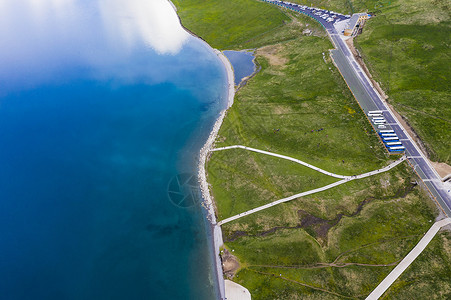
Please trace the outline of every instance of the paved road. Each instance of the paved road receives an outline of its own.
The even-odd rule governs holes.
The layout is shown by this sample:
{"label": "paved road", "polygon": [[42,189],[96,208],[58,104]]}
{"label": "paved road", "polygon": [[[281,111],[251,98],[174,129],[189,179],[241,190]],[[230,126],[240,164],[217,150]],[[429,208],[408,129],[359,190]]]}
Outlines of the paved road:
{"label": "paved road", "polygon": [[447,218],[433,224],[432,226],[424,236],[414,248],[409,253],[392,271],[373,291],[365,300],[376,300],[380,298],[383,294],[393,283],[410,265],[422,252],[433,238],[441,227],[451,224],[451,218]]}
{"label": "paved road", "polygon": [[[334,26],[333,22],[328,22],[313,14],[311,8],[302,10],[297,5],[274,1],[264,0],[264,1],[296,11],[300,12],[313,18],[317,21],[325,28],[336,48],[337,49],[331,51],[332,58],[359,104],[366,114],[370,110],[381,110],[387,122],[397,135],[405,148],[407,157],[414,170],[423,181],[425,185],[446,215],[451,217],[451,190],[443,185],[441,178],[432,166],[427,158],[418,147],[410,136],[396,118],[382,98],[373,87],[368,77],[356,61],[347,45],[339,34]],[[340,21],[348,19],[341,15],[339,18]]]}
{"label": "paved road", "polygon": [[267,204],[250,210],[231,217],[223,220],[216,224],[220,226],[224,224],[243,217],[254,213],[274,206],[283,203],[308,195],[323,191],[332,188],[350,181],[367,177],[375,175],[380,173],[385,172],[393,168],[404,161],[407,158],[403,157],[398,160],[385,167],[378,170],[368,172],[360,175],[350,176],[346,178],[325,186],[315,189],[297,194],[278,200],[272,202]]}
{"label": "paved road", "polygon": [[451,194],[444,186],[439,176],[426,157],[396,118],[393,113],[372,86],[371,82],[361,68],[355,61],[347,46],[339,35],[335,33],[329,33],[337,48],[331,51],[332,57],[334,61],[355,97],[364,111],[375,110],[381,110],[387,122],[397,135],[406,149],[406,154],[410,163],[438,203],[447,216],[451,216]]}

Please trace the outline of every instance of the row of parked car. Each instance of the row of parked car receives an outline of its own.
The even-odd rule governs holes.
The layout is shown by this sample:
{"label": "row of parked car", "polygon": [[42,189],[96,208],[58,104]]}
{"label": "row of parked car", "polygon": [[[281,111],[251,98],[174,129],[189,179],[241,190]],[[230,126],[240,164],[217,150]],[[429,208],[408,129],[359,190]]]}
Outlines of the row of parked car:
{"label": "row of parked car", "polygon": [[313,7],[309,7],[305,5],[302,5],[285,1],[275,0],[276,1],[272,1],[272,2],[285,5],[292,6],[304,11],[308,11],[309,13],[318,17],[321,18],[327,22],[339,21],[342,20],[350,18],[350,15],[345,15],[331,11],[330,11],[323,9]]}

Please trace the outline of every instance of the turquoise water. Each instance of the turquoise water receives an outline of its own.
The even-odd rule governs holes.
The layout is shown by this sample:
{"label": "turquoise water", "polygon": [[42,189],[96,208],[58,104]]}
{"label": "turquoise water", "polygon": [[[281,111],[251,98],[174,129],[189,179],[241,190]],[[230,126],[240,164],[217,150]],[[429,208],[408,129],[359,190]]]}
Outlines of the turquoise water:
{"label": "turquoise water", "polygon": [[[43,0],[36,15],[30,1],[19,1],[2,7],[3,22],[12,26],[0,29],[0,40],[9,42],[9,49],[0,49],[0,170],[0,294],[2,299],[214,299],[216,293],[208,226],[201,208],[195,175],[198,151],[206,140],[219,111],[225,107],[226,81],[225,71],[218,58],[199,40],[174,32],[183,43],[168,41],[160,45],[152,44],[152,31],[134,26],[135,8],[141,1],[116,1],[127,14],[126,34],[109,35],[118,30],[114,12],[92,3],[70,2],[70,7],[53,6],[55,2]],[[192,179],[181,190],[185,178]],[[151,36],[132,35],[142,31]]]}
{"label": "turquoise water", "polygon": [[253,61],[255,57],[252,52],[246,51],[234,51],[226,50],[228,51],[223,51],[226,56],[229,60],[233,67],[235,78],[235,85],[238,86],[244,78],[250,76],[255,72],[255,65]]}

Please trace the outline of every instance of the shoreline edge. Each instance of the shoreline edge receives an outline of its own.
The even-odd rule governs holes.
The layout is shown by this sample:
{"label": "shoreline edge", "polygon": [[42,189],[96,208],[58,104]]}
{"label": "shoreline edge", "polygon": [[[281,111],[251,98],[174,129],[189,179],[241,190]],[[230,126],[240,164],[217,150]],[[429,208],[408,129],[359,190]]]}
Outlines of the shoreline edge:
{"label": "shoreline edge", "polygon": [[206,142],[199,152],[198,177],[203,200],[203,206],[207,212],[207,218],[212,227],[214,259],[216,267],[217,278],[221,299],[225,299],[225,282],[223,278],[223,274],[222,263],[220,257],[220,248],[223,244],[221,227],[217,223],[215,212],[213,199],[210,193],[209,187],[206,176],[207,174],[205,167],[208,159],[208,155],[213,146],[228,109],[232,106],[235,94],[234,79],[234,74],[232,66],[230,62],[227,58],[221,51],[212,48],[207,44],[216,54],[223,64],[227,75],[227,83],[228,87],[227,92],[227,106],[219,115]]}
{"label": "shoreline edge", "polygon": [[177,8],[171,0],[168,1],[176,13],[182,28],[192,36],[199,39],[218,56],[222,63],[226,72],[227,80],[227,97],[226,95],[227,103],[226,108],[222,110],[215,122],[208,138],[204,145],[200,150],[198,164],[198,181],[200,185],[200,189],[203,200],[202,205],[205,209],[207,214],[206,218],[210,223],[210,228],[213,237],[212,241],[213,251],[214,267],[218,284],[220,300],[225,299],[225,282],[223,275],[222,262],[220,258],[220,248],[223,244],[221,227],[217,223],[215,212],[215,208],[212,196],[211,196],[207,180],[206,163],[208,160],[208,155],[213,146],[228,109],[232,106],[235,94],[234,77],[233,67],[227,57],[220,51],[211,47],[205,40],[198,36],[183,25],[177,12]]}

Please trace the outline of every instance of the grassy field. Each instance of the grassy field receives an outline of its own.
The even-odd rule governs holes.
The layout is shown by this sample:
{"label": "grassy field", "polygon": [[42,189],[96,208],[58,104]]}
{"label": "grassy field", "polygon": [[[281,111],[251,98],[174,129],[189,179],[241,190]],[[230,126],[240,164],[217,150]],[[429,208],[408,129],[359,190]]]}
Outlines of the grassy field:
{"label": "grassy field", "polygon": [[[214,152],[209,164],[208,181],[214,188],[214,193],[215,197],[222,200],[217,202],[218,212],[218,218],[223,219],[273,201],[315,188],[318,188],[339,180],[298,164],[283,159],[271,157],[261,154],[247,151],[240,149],[217,152]],[[247,199],[247,201],[242,201],[242,199]]]}
{"label": "grassy field", "polygon": [[[233,231],[248,230],[254,232],[266,231],[277,226],[292,227],[297,225],[299,221],[299,217],[305,213],[299,211],[301,205],[303,210],[308,214],[324,220],[334,220],[338,214],[347,215],[351,215],[359,210],[359,205],[365,205],[368,198],[400,197],[409,192],[410,184],[410,180],[405,179],[411,175],[411,172],[401,167],[396,167],[400,170],[385,173],[359,180],[352,181],[340,186],[326,191],[301,198],[297,201],[290,202],[286,204],[277,206],[246,217],[226,225],[225,224],[223,229],[225,237],[233,235]],[[311,235],[315,238],[325,239],[321,228],[312,228],[310,231]],[[327,227],[325,223],[318,223]],[[245,225],[241,226],[242,221]]]}
{"label": "grassy field", "polygon": [[220,49],[240,49],[247,41],[267,32],[275,31],[279,27],[283,26],[285,22],[289,21],[288,17],[275,7],[255,0],[229,0],[225,1],[217,0],[173,0],[172,2],[176,5],[178,14],[181,19],[183,25],[209,43],[212,47]]}
{"label": "grassy field", "polygon": [[[433,223],[435,211],[430,202],[419,188],[411,184],[411,172],[407,165],[401,165],[390,172],[340,186],[326,192],[299,199],[223,225],[224,239],[228,249],[233,251],[241,263],[241,268],[234,280],[247,287],[255,299],[324,299],[365,298],[377,285],[412,248]],[[406,271],[405,278],[389,292],[405,299],[410,299],[401,292],[406,288],[410,295],[417,295],[413,299],[420,299],[434,290],[434,295],[440,295],[448,292],[451,264],[449,260],[451,237],[449,233],[440,235],[439,239],[428,247],[427,259],[419,260],[419,265]],[[415,290],[414,285],[422,285],[422,290]],[[428,267],[428,261],[434,263]],[[444,284],[442,288],[437,282]]]}
{"label": "grassy field", "polygon": [[[259,10],[251,1],[220,1],[176,0],[183,24],[214,46],[221,49],[243,49],[256,48],[256,60],[262,70],[236,93],[234,104],[227,114],[216,142],[217,147],[239,144],[295,157],[329,171],[345,175],[352,175],[376,169],[391,162],[383,148],[337,70],[330,61],[328,49],[332,47],[319,26],[309,19],[290,12],[270,9]],[[233,280],[249,289],[254,299],[364,299],[410,250],[432,224],[437,213],[435,206],[415,183],[416,177],[405,162],[389,172],[347,183],[338,187],[273,207],[223,225],[223,234],[226,248],[237,257],[241,266]],[[336,180],[294,163],[243,150],[235,149],[213,153],[207,165],[209,183],[218,208],[218,218],[222,219],[274,200],[330,183]],[[436,238],[414,268],[409,268],[389,292],[387,297],[406,299],[432,297],[439,298],[449,293],[450,271],[450,235],[444,232]],[[352,9],[367,2],[319,1],[313,2],[325,5],[334,4],[334,10]],[[280,22],[253,25],[257,14]],[[302,33],[307,29],[312,30],[310,35]],[[249,4],[249,14],[241,13],[247,9]]]}
{"label": "grassy field", "polygon": [[400,277],[381,299],[421,299],[424,295],[428,295],[428,299],[451,299],[451,244],[451,240],[449,232],[442,232],[437,234],[422,254],[414,261],[409,269],[404,273]]}

